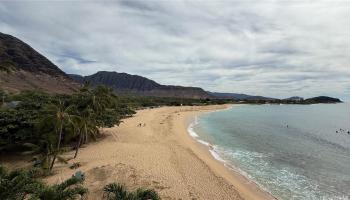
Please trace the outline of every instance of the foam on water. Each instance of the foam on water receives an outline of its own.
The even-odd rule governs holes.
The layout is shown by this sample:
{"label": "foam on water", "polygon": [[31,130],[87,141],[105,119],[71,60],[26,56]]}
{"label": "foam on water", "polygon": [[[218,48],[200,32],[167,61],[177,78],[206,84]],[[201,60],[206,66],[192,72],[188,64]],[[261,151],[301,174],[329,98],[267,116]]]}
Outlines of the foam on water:
{"label": "foam on water", "polygon": [[210,143],[207,142],[203,140],[197,139],[197,143],[198,142],[206,146],[210,147],[211,146]]}
{"label": "foam on water", "polygon": [[221,162],[226,163],[226,161],[222,158],[221,157],[214,149],[211,149],[209,150],[212,156],[217,160]]}
{"label": "foam on water", "polygon": [[195,131],[194,130],[194,125],[195,127],[198,123],[198,120],[197,115],[192,123],[190,123],[190,124],[187,129],[187,130],[191,137],[195,138],[199,137]]}
{"label": "foam on water", "polygon": [[[248,179],[253,181],[262,189],[271,194],[278,194],[279,199],[293,199],[328,200],[349,200],[349,197],[345,196],[336,196],[325,194],[317,188],[319,188],[318,183],[313,182],[306,177],[292,172],[292,170],[287,168],[279,169],[274,168],[265,161],[263,159],[268,157],[269,155],[262,154],[257,152],[241,151],[232,151],[215,145],[210,151],[211,155],[217,160],[224,163],[227,168],[239,173]],[[243,170],[232,162],[232,160],[239,161],[239,163],[243,163],[248,166],[248,170]],[[271,177],[268,181],[264,180],[266,182],[260,181],[262,180],[256,177],[267,177]],[[279,187],[271,190],[271,185],[278,185]]]}
{"label": "foam on water", "polygon": [[[301,199],[320,200],[349,200],[350,198],[347,192],[342,194],[337,186],[331,185],[327,185],[326,190],[324,183],[322,187],[317,179],[312,179],[300,172],[300,168],[295,168],[294,165],[288,165],[289,159],[300,159],[299,156],[295,158],[290,155],[285,155],[280,152],[276,154],[273,152],[266,153],[244,149],[243,145],[238,147],[223,145],[226,141],[230,139],[223,136],[225,133],[220,132],[220,137],[224,139],[220,142],[214,140],[209,142],[204,139],[202,131],[198,132],[197,127],[203,127],[202,120],[195,118],[194,122],[189,125],[188,130],[189,134],[200,143],[209,147],[210,154],[217,160],[223,163],[226,167],[243,175],[249,180],[254,181],[259,187],[275,196],[279,199],[287,200],[288,199],[297,200]],[[219,123],[211,118],[210,122],[214,124]],[[306,161],[301,160],[300,166]],[[306,138],[315,141],[312,137]],[[262,139],[259,143],[264,143]],[[285,163],[287,164],[280,164],[280,162]],[[215,138],[215,131],[213,135]],[[277,161],[279,164],[275,165]],[[308,154],[311,152],[305,152]]]}

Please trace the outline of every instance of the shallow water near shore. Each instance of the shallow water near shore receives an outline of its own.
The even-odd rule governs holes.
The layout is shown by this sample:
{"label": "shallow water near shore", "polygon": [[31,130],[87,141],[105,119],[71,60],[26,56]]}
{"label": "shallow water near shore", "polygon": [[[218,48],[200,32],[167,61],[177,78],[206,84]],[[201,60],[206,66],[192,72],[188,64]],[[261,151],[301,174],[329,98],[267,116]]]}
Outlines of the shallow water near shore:
{"label": "shallow water near shore", "polygon": [[210,151],[215,158],[225,163],[226,166],[238,171],[267,191],[279,199],[287,200],[292,199],[350,199],[350,133],[350,103],[337,104],[299,105],[247,105],[237,106],[232,109],[204,114],[197,118],[188,129],[191,136],[197,139],[200,143],[210,146]]}

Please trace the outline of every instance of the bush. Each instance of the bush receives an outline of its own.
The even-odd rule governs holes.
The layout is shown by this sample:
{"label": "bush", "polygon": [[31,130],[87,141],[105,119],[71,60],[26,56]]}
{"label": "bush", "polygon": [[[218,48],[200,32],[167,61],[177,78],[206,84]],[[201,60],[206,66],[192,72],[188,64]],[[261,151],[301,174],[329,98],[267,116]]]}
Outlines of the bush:
{"label": "bush", "polygon": [[133,192],[129,192],[123,185],[116,183],[112,183],[107,185],[104,187],[104,197],[108,200],[160,200],[160,198],[156,191],[152,189],[146,189],[140,188]]}
{"label": "bush", "polygon": [[80,185],[84,181],[74,176],[59,184],[49,186],[45,184],[41,181],[36,179],[36,175],[35,171],[29,170],[19,170],[9,171],[2,166],[0,166],[0,200],[21,200],[25,199],[46,200],[73,200],[78,199],[82,197],[86,194],[88,190]]}
{"label": "bush", "polygon": [[141,200],[150,200],[148,199],[155,200],[160,200],[160,198],[156,191],[155,191],[152,189],[146,189],[141,188],[137,189],[135,193],[136,199]]}

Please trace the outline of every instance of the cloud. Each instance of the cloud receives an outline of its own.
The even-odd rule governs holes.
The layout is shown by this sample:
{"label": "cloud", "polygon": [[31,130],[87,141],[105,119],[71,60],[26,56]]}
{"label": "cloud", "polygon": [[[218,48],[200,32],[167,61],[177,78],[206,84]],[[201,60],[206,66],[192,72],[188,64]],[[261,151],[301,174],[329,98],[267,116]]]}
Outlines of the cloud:
{"label": "cloud", "polygon": [[49,2],[37,1],[33,2],[11,1],[0,2],[0,31],[20,38],[42,53],[68,73],[91,74],[103,69],[142,75],[164,84],[198,86],[208,90],[227,92],[239,92],[278,97],[285,97],[293,95],[310,96],[325,94],[349,99],[350,75],[350,34],[350,3],[340,0],[301,1],[269,0],[256,1],[226,0],[178,0],[174,1],[156,0],[152,1],[130,0],[118,1],[54,1]]}

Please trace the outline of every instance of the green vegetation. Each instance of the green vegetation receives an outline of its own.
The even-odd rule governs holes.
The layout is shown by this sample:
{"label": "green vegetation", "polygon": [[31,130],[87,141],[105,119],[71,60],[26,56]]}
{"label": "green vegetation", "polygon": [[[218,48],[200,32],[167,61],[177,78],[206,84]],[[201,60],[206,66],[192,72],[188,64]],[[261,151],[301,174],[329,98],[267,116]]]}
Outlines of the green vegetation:
{"label": "green vegetation", "polygon": [[[123,119],[132,116],[136,109],[147,107],[193,105],[223,104],[229,102],[225,100],[195,99],[148,97],[116,96],[109,88],[103,87],[90,88],[84,85],[80,91],[70,95],[54,95],[36,91],[24,91],[18,94],[10,94],[0,90],[0,154],[16,153],[22,155],[31,155],[32,166],[27,170],[17,170],[10,172],[0,165],[0,199],[53,199],[78,199],[87,194],[87,190],[81,184],[83,180],[73,176],[73,177],[60,184],[48,186],[37,178],[50,174],[56,162],[68,162],[61,154],[66,151],[75,150],[74,158],[78,157],[80,147],[85,144],[101,136],[100,130],[104,127],[112,127],[121,123]],[[132,192],[127,191],[125,187],[116,183],[111,183],[104,188],[106,199],[128,199],[133,200],[160,199],[157,193],[153,190],[139,188]]]}
{"label": "green vegetation", "polygon": [[232,103],[232,100],[226,99],[194,99],[186,98],[164,97],[153,97],[135,96],[129,97],[131,96],[120,96],[120,101],[134,108],[150,107],[167,106],[182,106],[180,105],[186,106],[207,105],[212,105],[221,104]]}
{"label": "green vegetation", "polygon": [[135,112],[127,106],[121,102],[118,97],[113,94],[111,90],[104,87],[98,87],[94,89],[83,87],[80,91],[72,95],[51,95],[36,91],[23,92],[19,94],[10,96],[6,96],[6,103],[0,109],[0,152],[11,152],[15,151],[34,155],[33,164],[36,167],[40,167],[47,173],[52,170],[56,161],[65,162],[63,158],[58,155],[72,147],[76,150],[76,156],[81,145],[89,142],[90,138],[95,139],[100,135],[99,128],[106,127],[111,127],[120,123],[122,119],[131,116]]}
{"label": "green vegetation", "polygon": [[150,189],[144,189],[140,188],[133,192],[129,192],[123,185],[116,183],[112,183],[107,185],[104,187],[105,196],[107,200],[160,200],[159,196],[154,190]]}
{"label": "green vegetation", "polygon": [[56,162],[67,162],[64,158],[60,156],[63,152],[74,149],[75,153],[74,159],[78,156],[80,147],[92,140],[96,140],[100,135],[100,128],[107,127],[112,127],[121,123],[123,119],[128,117],[134,114],[136,109],[147,107],[170,106],[221,104],[229,102],[225,100],[197,99],[172,98],[128,96],[116,96],[111,89],[102,86],[91,89],[87,86],[83,86],[79,92],[69,95],[52,95],[38,91],[25,91],[18,94],[10,95],[3,91],[0,91],[0,95],[2,100],[0,106],[0,153],[9,152],[21,153],[33,156],[33,166],[43,169],[44,175],[50,173]]}
{"label": "green vegetation", "polygon": [[[7,169],[0,165],[0,200],[26,200],[24,199],[32,200],[70,200],[85,199],[89,190],[83,187],[84,177],[84,173],[78,172],[70,178],[59,184],[49,185],[46,184],[37,178],[37,170],[23,170],[21,169],[12,171],[8,171]],[[103,199],[112,200],[160,200],[159,194],[153,190],[140,188],[133,192],[128,192],[124,186],[117,183],[107,184],[103,189],[104,193]]]}
{"label": "green vegetation", "polygon": [[73,176],[62,183],[49,186],[45,184],[41,181],[36,178],[36,174],[34,170],[29,171],[23,170],[15,170],[10,172],[2,166],[0,166],[0,199],[5,200],[22,200],[26,199],[35,200],[73,200],[82,197],[87,194],[88,190],[81,185],[84,180],[79,178],[80,177]]}

